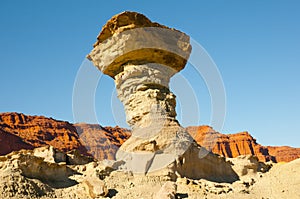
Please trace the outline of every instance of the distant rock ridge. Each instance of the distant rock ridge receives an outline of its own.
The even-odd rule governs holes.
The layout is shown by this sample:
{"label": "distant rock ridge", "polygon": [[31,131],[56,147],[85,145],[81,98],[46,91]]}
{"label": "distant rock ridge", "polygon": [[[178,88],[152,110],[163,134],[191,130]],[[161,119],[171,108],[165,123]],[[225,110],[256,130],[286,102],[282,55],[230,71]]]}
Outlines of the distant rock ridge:
{"label": "distant rock ridge", "polygon": [[[80,151],[80,153],[87,155],[88,153],[85,147],[81,144],[76,128],[70,123],[65,121],[61,121],[46,117],[42,116],[31,116],[20,113],[11,112],[13,113],[0,113],[0,130],[1,132],[0,137],[0,155],[4,155],[10,152],[15,150],[26,149],[30,149],[43,146],[50,145],[57,149],[65,152],[70,151],[76,149]],[[16,142],[8,141],[7,138],[11,139],[16,140]],[[4,142],[8,148],[2,147]]]}
{"label": "distant rock ridge", "polygon": [[[131,135],[130,130],[116,126],[117,127],[105,127],[95,124],[72,124],[68,122],[60,121],[42,116],[30,116],[20,113],[0,113],[0,155],[5,155],[13,151],[24,149],[31,149],[42,146],[50,145],[57,149],[64,151],[70,151],[75,149],[84,154],[90,154],[97,159],[115,159],[115,154],[118,149]],[[300,157],[300,148],[295,148],[287,146],[263,146],[257,143],[255,139],[248,132],[244,132],[233,134],[222,134],[215,131],[211,126],[194,126],[185,128],[192,136],[196,140],[198,144],[213,152],[222,156],[231,158],[241,155],[256,155],[260,161],[289,162]]]}
{"label": "distant rock ridge", "polygon": [[[234,134],[222,134],[215,131],[212,127],[208,126],[194,126],[192,127],[187,127],[187,131],[192,135],[199,145],[203,146],[214,153],[218,154],[222,156],[230,158],[234,158],[241,155],[256,155],[260,161],[266,162],[269,161],[277,162],[280,161],[284,161],[288,162],[292,160],[296,159],[300,157],[300,148],[295,148],[287,150],[286,147],[273,147],[263,146],[257,143],[255,138],[254,138],[247,132],[242,132]],[[276,156],[280,153],[276,153],[277,150],[281,152],[280,156]],[[272,149],[274,148],[278,150]]]}
{"label": "distant rock ridge", "polygon": [[97,124],[89,124],[81,123],[79,124],[73,124],[76,128],[80,138],[80,142],[85,146],[90,154],[94,157],[99,160],[105,159],[109,159],[111,160],[115,159],[115,155],[120,146],[131,136],[130,130],[116,126],[117,127],[103,127]]}

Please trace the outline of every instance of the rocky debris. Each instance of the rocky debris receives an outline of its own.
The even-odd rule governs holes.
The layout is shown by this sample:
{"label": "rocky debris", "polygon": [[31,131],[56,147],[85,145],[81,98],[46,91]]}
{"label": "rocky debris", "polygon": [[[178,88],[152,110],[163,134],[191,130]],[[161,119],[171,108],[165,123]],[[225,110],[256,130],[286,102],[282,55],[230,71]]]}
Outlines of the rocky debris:
{"label": "rocky debris", "polygon": [[177,186],[175,182],[171,182],[170,181],[166,182],[156,194],[155,193],[154,199],[176,199],[176,196]]}
{"label": "rocky debris", "polygon": [[129,138],[131,134],[129,130],[117,126],[115,127],[103,127],[99,125],[95,124],[87,124],[82,123],[78,124],[73,124],[76,128],[79,135],[79,139],[83,146],[85,146],[88,152],[95,158],[99,160],[108,159],[113,160],[115,159],[115,155],[120,146]]}
{"label": "rocky debris", "polygon": [[215,182],[224,182],[231,183],[239,179],[239,177],[232,167],[232,163],[227,161],[224,157],[219,156],[208,151],[194,143],[189,147],[183,155],[178,157],[175,162],[171,166],[172,170],[176,171],[177,177],[186,177],[192,179],[204,179]]}
{"label": "rocky debris", "polygon": [[79,165],[88,164],[89,162],[93,162],[94,160],[93,158],[89,156],[85,156],[77,151],[78,150],[73,150],[66,153],[63,152],[56,149],[52,146],[45,146],[43,147],[36,148],[33,150],[33,154],[35,157],[39,157],[43,158],[43,161],[53,163],[64,163],[64,162],[69,165]]}
{"label": "rocky debris", "polygon": [[[97,164],[97,163],[93,162],[77,165],[72,165],[68,163],[68,154],[56,150],[51,147],[43,147],[32,150],[22,150],[17,152],[13,152],[5,156],[0,156],[0,198],[65,198],[95,198],[101,196],[106,196],[108,192],[103,181],[96,177],[96,168],[90,165]],[[89,157],[83,157],[88,159]],[[77,162],[81,162],[78,159]]]}
{"label": "rocky debris", "polygon": [[[17,152],[13,152],[5,156],[0,156],[0,198],[10,198],[14,199],[23,198],[60,198],[71,199],[108,198],[121,199],[126,198],[131,199],[142,198],[146,199],[161,198],[189,198],[193,199],[204,198],[291,198],[299,198],[298,187],[300,182],[299,159],[286,164],[278,163],[273,163],[273,167],[269,170],[262,169],[264,164],[260,162],[256,162],[257,158],[250,156],[244,156],[230,159],[233,168],[239,176],[240,180],[230,183],[215,182],[204,179],[194,179],[178,176],[174,181],[166,172],[159,175],[150,174],[144,175],[135,174],[131,172],[119,170],[123,163],[111,160],[99,161],[95,161],[80,165],[70,165],[66,162],[50,162],[45,160],[54,160],[50,154],[56,155],[49,147],[48,155],[46,147],[42,147],[34,150],[22,150]],[[44,157],[40,156],[45,153]]]}
{"label": "rocky debris", "polygon": [[80,153],[81,152],[77,150],[74,150],[70,151],[66,153],[66,158],[67,156],[66,162],[71,165],[81,165],[86,164],[90,162],[94,161],[94,158],[89,155],[90,156],[86,156]]}
{"label": "rocky debris", "polygon": [[[4,155],[14,150],[26,149],[30,149],[41,146],[50,145],[57,149],[61,150],[66,152],[75,149],[79,150],[83,154],[87,154],[86,148],[83,146],[79,140],[79,137],[74,126],[68,122],[60,121],[49,118],[42,116],[31,116],[25,115],[21,113],[0,113],[0,132],[1,137],[5,135],[6,137],[9,136],[17,142],[9,142],[10,146],[6,148],[0,148],[0,154]],[[8,142],[8,139],[0,139],[1,145]],[[21,138],[21,140],[16,140],[15,136]]]}
{"label": "rocky debris", "polygon": [[87,196],[88,194],[92,199],[97,198],[104,196],[106,196],[108,193],[107,187],[103,181],[96,177],[88,177],[90,178],[86,178],[82,183],[84,186],[87,192]]}
{"label": "rocky debris", "polygon": [[66,162],[67,162],[67,155],[64,153],[56,149],[52,146],[48,146],[50,145],[47,146],[36,148],[33,150],[33,154],[35,157],[39,157],[43,158],[45,162],[55,163]]}
{"label": "rocky debris", "polygon": [[244,156],[239,156],[235,158],[230,158],[229,160],[231,161],[233,165],[232,166],[233,169],[240,177],[245,176],[250,176],[250,174],[257,174],[258,172],[263,173],[267,172],[271,168],[272,164],[266,164],[262,162],[260,162],[256,156],[248,155]]}

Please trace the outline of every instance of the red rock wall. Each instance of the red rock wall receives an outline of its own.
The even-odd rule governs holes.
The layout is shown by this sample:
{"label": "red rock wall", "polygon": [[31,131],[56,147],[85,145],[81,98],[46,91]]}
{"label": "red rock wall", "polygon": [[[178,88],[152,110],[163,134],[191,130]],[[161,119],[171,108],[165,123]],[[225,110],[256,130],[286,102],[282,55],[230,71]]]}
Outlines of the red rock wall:
{"label": "red rock wall", "polygon": [[[6,151],[21,149],[28,147],[38,147],[47,145],[51,145],[56,148],[63,151],[69,151],[74,149],[78,149],[82,154],[87,154],[87,150],[81,143],[75,127],[71,124],[67,122],[55,120],[51,118],[47,118],[42,116],[29,116],[19,113],[2,113],[0,116],[0,130],[6,134],[6,138],[1,140],[1,149],[2,155]],[[8,142],[13,145],[10,150],[2,144],[6,143]],[[17,136],[19,138],[19,142],[8,141],[8,139],[16,139]]]}
{"label": "red rock wall", "polygon": [[[27,149],[47,145],[51,145],[60,150],[65,151],[69,151],[77,148],[82,154],[90,154],[99,160],[104,159],[114,159],[117,150],[131,135],[130,131],[126,129],[118,127],[103,127],[99,125],[91,124],[71,124],[67,122],[55,120],[51,118],[47,118],[42,116],[29,116],[17,113],[2,113],[0,116],[0,155],[4,155],[14,150]],[[222,134],[214,130],[208,126],[196,126],[194,127],[186,127],[187,131],[191,134],[198,144],[217,154],[227,157],[236,157],[240,155],[256,155],[260,161],[275,161],[279,162],[284,161],[288,162],[300,157],[300,148],[294,148],[286,146],[280,147],[263,146],[257,143],[255,139],[247,132],[243,132],[234,134]]]}
{"label": "red rock wall", "polygon": [[115,155],[121,144],[129,138],[131,134],[129,130],[123,128],[117,127],[103,127],[99,125],[95,124],[75,124],[78,133],[80,138],[81,143],[86,147],[90,154],[92,154],[95,158],[99,160],[106,159],[111,159],[111,160],[115,159]]}
{"label": "red rock wall", "polygon": [[35,147],[25,142],[19,137],[15,135],[5,132],[1,130],[0,131],[0,156],[3,155],[5,155],[13,151],[17,151],[21,149],[32,149]]}
{"label": "red rock wall", "polygon": [[248,132],[244,132],[233,134],[222,134],[215,131],[209,126],[198,126],[194,127],[188,127],[187,130],[194,138],[198,144],[217,154],[227,157],[233,158],[242,155],[249,155],[247,154],[256,155],[260,161],[288,162],[298,158],[300,158],[300,148],[284,147],[277,147],[263,146],[257,143],[255,138],[252,137]]}

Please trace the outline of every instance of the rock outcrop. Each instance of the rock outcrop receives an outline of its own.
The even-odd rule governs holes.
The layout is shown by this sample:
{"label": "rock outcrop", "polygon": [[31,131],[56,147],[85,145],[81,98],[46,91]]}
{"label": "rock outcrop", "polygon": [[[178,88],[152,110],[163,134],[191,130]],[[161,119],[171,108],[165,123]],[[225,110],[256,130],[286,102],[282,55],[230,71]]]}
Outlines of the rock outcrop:
{"label": "rock outcrop", "polygon": [[[135,12],[125,12],[115,16],[104,25],[92,52],[88,56],[95,66],[105,74],[114,78],[119,98],[124,105],[126,114],[127,122],[132,127],[132,135],[121,147],[117,154],[117,159],[126,160],[128,168],[136,164],[135,160],[140,159],[139,169],[143,172],[148,172],[149,166],[149,162],[154,161],[154,157],[159,150],[160,155],[175,153],[182,153],[186,150],[192,139],[179,124],[175,118],[176,114],[175,109],[176,103],[174,94],[170,92],[169,87],[170,78],[177,72],[184,68],[190,53],[191,49],[188,36],[181,32],[152,22],[143,15]],[[177,137],[181,137],[180,141]],[[139,157],[131,157],[136,155]]]}
{"label": "rock outcrop", "polygon": [[199,126],[195,127],[187,127],[187,131],[192,135],[199,145],[203,146],[214,153],[216,153],[228,158],[236,157],[242,155],[255,155],[262,161],[271,161],[269,160],[275,161],[275,158],[268,153],[268,149],[256,143],[256,141],[248,132],[244,132],[233,134],[228,134],[228,135],[217,132],[209,126]]}
{"label": "rock outcrop", "polygon": [[5,145],[6,147],[0,147],[0,154],[3,155],[15,150],[26,149],[31,149],[37,147],[43,146],[50,145],[57,149],[64,151],[79,150],[82,154],[87,154],[86,148],[82,145],[79,139],[76,129],[73,125],[68,122],[60,121],[49,118],[42,116],[31,116],[25,115],[21,113],[0,113],[0,138],[1,146]]}
{"label": "rock outcrop", "polygon": [[22,138],[16,135],[6,132],[1,129],[0,130],[0,147],[1,145],[0,151],[0,155],[5,155],[13,151],[17,151],[21,149],[33,149],[34,147],[34,146],[23,141]]}
{"label": "rock outcrop", "polygon": [[155,194],[154,199],[176,199],[177,186],[175,182],[171,182],[169,181],[165,183],[159,191]]}
{"label": "rock outcrop", "polygon": [[[98,177],[96,171],[97,163],[89,157],[83,156],[77,157],[75,161],[71,154],[66,154],[51,147],[45,146],[47,147],[36,148],[33,150],[22,150],[15,152],[13,152],[5,156],[0,156],[0,198],[95,198],[101,196],[105,196],[109,193],[104,182]],[[75,162],[81,162],[85,164],[73,164]],[[71,164],[70,163],[69,159],[73,159],[73,163]]]}
{"label": "rock outcrop", "polygon": [[[191,51],[189,36],[177,30],[152,22],[143,15],[135,12],[124,12],[115,16],[104,25],[98,37],[93,49],[87,57],[91,60],[98,69],[115,80],[118,97],[123,104],[125,109],[127,123],[132,127],[132,136],[122,144],[116,155],[116,159],[124,161],[123,170],[141,174],[155,173],[159,176],[166,172],[173,179],[179,176],[184,176],[196,179],[204,178],[219,181],[233,182],[239,178],[230,167],[230,163],[198,146],[186,130],[182,127],[176,119],[176,104],[175,95],[169,90],[169,82],[171,77],[184,68]],[[209,166],[218,164],[215,168]]]}
{"label": "rock outcrop", "polygon": [[295,148],[284,146],[263,146],[257,143],[255,138],[252,137],[248,132],[244,132],[233,134],[222,134],[215,131],[212,127],[208,126],[194,126],[192,127],[186,127],[187,130],[197,142],[200,145],[204,147],[208,150],[225,157],[232,158],[242,155],[254,155],[258,157],[259,161],[268,162],[266,161],[281,162],[289,162],[298,158],[300,158],[300,148]]}
{"label": "rock outcrop", "polygon": [[300,148],[295,148],[287,146],[266,146],[267,149],[269,154],[273,157],[275,158],[276,162],[289,162],[294,160],[300,158]]}
{"label": "rock outcrop", "polygon": [[79,135],[79,139],[83,146],[85,146],[88,152],[95,158],[99,160],[107,159],[111,160],[115,160],[115,155],[117,151],[124,142],[129,138],[131,134],[129,130],[122,128],[118,127],[103,127],[99,125],[95,124],[87,124],[81,123],[79,124],[73,124],[76,128]]}
{"label": "rock outcrop", "polygon": [[[212,127],[204,125],[205,126],[197,126],[187,127],[186,129],[192,136],[199,145],[204,147],[208,150],[212,152],[228,158],[234,158],[243,155],[254,155],[258,157],[259,161],[266,162],[270,161],[277,162],[289,162],[298,158],[300,158],[300,148],[296,148],[285,146],[262,146],[247,132],[243,132],[232,134],[223,134],[215,131]],[[99,160],[106,159],[115,159],[115,154],[119,147],[132,135],[130,130],[118,127],[103,127],[99,125],[83,124],[75,124],[80,136],[81,141],[83,144],[93,156]]]}
{"label": "rock outcrop", "polygon": [[[131,135],[131,130],[118,127],[104,127],[94,124],[72,124],[44,117],[36,116],[30,116],[19,113],[0,113],[0,130],[0,155],[5,155],[13,151],[17,151],[23,149],[32,149],[41,146],[50,145],[57,149],[64,151],[68,151],[76,149],[81,153],[86,154],[86,151],[98,160],[109,159],[113,160],[118,149]],[[215,131],[212,127],[206,126],[195,126],[186,128],[199,145],[204,147],[208,150],[225,157],[232,158],[242,155],[254,155],[258,157],[260,161],[266,162],[271,160],[274,162],[289,162],[300,157],[300,148],[296,148],[285,146],[263,146],[256,142],[256,139],[252,137],[249,133],[245,132],[234,134],[223,134]],[[66,124],[67,129],[66,133],[71,132],[71,136],[77,140],[71,143],[73,145],[64,144],[65,141],[59,137],[65,133],[59,133],[53,133],[54,137],[59,136],[54,139],[62,140],[59,145],[53,145],[43,134],[47,135],[52,132],[62,132],[61,124]],[[17,118],[32,118],[23,121],[22,125],[11,122]],[[44,120],[50,123],[47,128],[40,126],[39,120]],[[30,132],[29,134],[25,133],[26,137],[24,137],[24,132]],[[74,126],[76,129],[74,132]]]}
{"label": "rock outcrop", "polygon": [[[289,163],[267,164],[259,162],[257,158],[253,156],[242,156],[230,159],[232,167],[239,176],[239,180],[232,183],[227,183],[215,182],[204,179],[193,179],[186,177],[178,177],[173,181],[167,174],[161,175],[136,175],[131,172],[123,172],[120,168],[122,162],[108,160],[100,161],[96,161],[92,160],[83,164],[69,164],[68,161],[69,154],[57,150],[52,147],[42,147],[31,150],[23,150],[11,153],[4,156],[0,156],[0,198],[19,199],[39,198],[44,199],[54,198],[77,199],[109,198],[120,199],[126,198],[130,199],[143,198],[147,199],[160,198],[249,198],[272,198],[275,196],[278,198],[299,198],[299,184],[300,180],[299,167],[299,159]],[[77,162],[83,162],[80,156]],[[209,165],[213,167],[218,165]]]}

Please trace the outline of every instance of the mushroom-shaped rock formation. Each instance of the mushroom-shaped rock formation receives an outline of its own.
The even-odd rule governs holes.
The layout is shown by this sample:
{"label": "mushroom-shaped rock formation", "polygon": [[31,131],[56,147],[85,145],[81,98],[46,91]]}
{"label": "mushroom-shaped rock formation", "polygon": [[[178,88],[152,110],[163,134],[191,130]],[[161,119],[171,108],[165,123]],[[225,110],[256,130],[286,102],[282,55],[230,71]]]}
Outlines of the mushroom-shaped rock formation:
{"label": "mushroom-shaped rock formation", "polygon": [[175,109],[176,105],[175,95],[169,90],[169,81],[172,76],[184,68],[191,52],[191,46],[189,40],[189,36],[177,30],[152,22],[143,15],[135,12],[124,12],[113,17],[104,25],[90,54],[87,56],[99,70],[113,78],[116,85],[118,96],[125,108],[127,123],[132,127],[132,136],[122,145],[117,153],[116,158],[125,162],[124,168],[132,171],[136,173],[156,173],[164,170],[178,175],[196,178],[202,178],[208,175],[212,178],[218,181],[225,181],[224,177],[233,181],[237,177],[228,163],[221,158],[209,153],[195,143],[191,136],[182,128],[176,119],[176,113]]}

